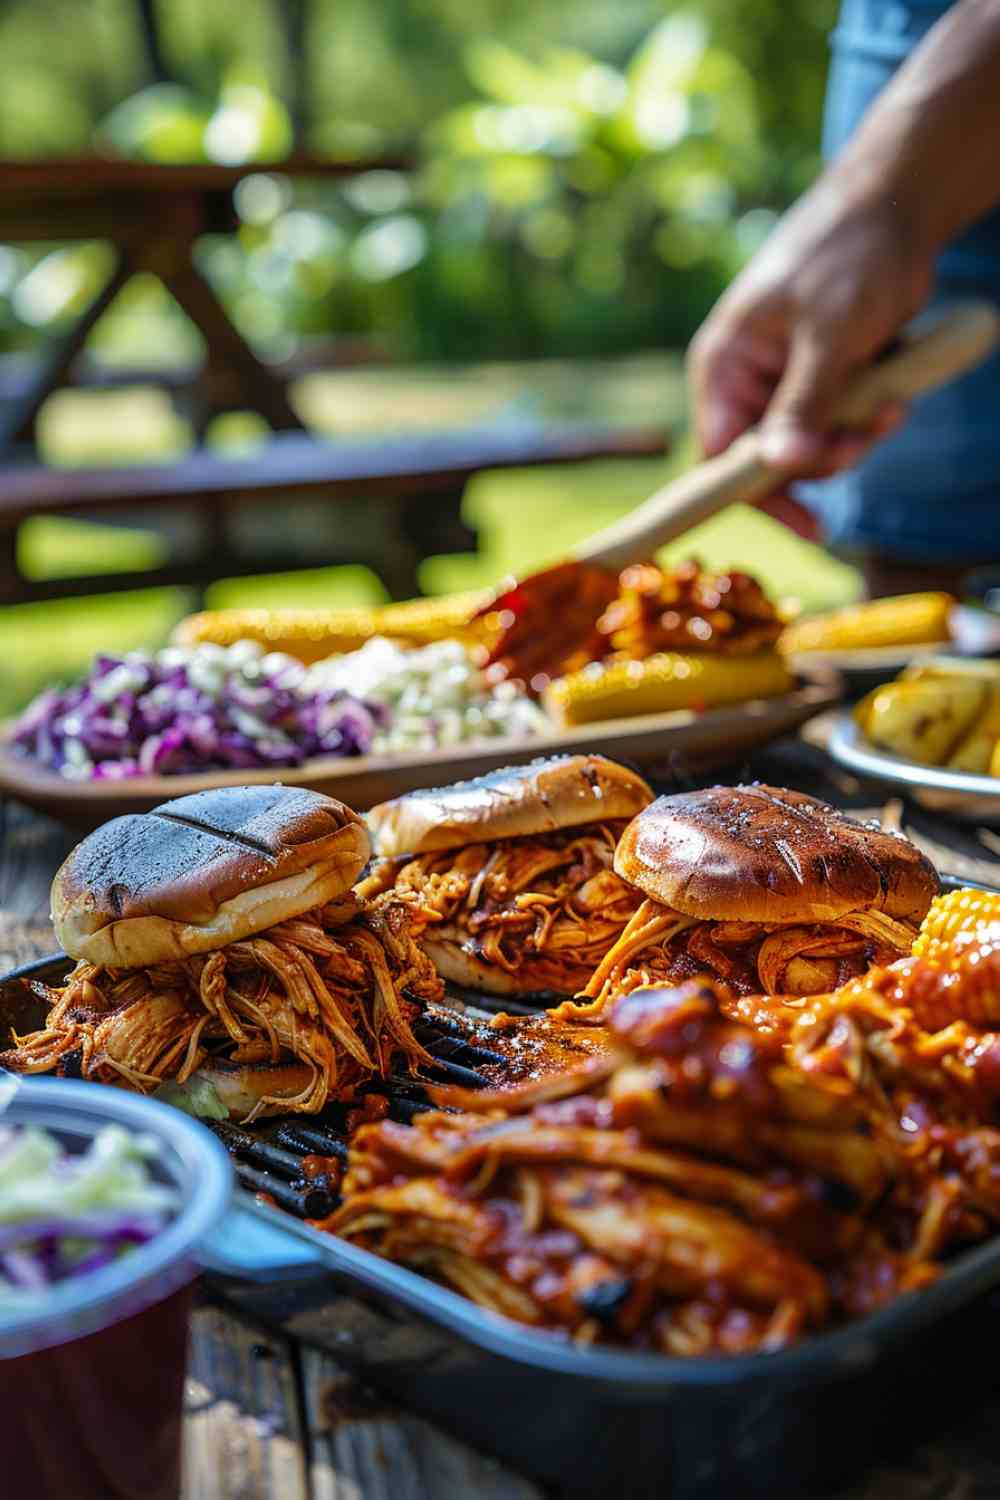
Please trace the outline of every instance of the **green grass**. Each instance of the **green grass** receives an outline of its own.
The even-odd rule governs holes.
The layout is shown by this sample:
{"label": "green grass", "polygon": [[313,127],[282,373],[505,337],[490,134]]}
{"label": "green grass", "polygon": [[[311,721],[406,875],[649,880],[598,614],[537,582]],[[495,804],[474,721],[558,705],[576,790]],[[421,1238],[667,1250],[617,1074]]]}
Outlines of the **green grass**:
{"label": "green grass", "polygon": [[[465,500],[466,515],[481,537],[478,554],[430,558],[422,565],[421,584],[428,594],[487,585],[511,573],[523,573],[563,555],[577,541],[627,512],[667,478],[690,463],[690,450],[682,440],[668,461],[617,461],[480,475],[469,484]],[[94,653],[156,646],[193,604],[192,596],[180,589],[152,589],[0,609],[0,714],[10,714],[51,680],[65,680],[85,671]],[[738,565],[756,574],[775,598],[796,598],[806,610],[832,607],[857,595],[856,573],[753,509],[734,507],[693,531],[667,551],[674,559],[696,555],[711,568]],[[46,518],[32,523],[21,532],[21,565],[30,577],[53,577],[100,568],[104,573],[153,566],[162,554],[164,542],[155,532]],[[385,596],[380,581],[365,567],[340,567],[217,582],[209,592],[208,605],[221,607],[374,603]],[[602,409],[627,393],[630,410],[643,398],[651,408],[653,396],[677,413],[678,385],[666,383],[662,366],[632,365],[614,392],[600,391]],[[585,400],[560,367],[547,368],[531,400],[544,415],[572,404],[581,411]],[[120,393],[115,396],[115,418],[123,416]]]}

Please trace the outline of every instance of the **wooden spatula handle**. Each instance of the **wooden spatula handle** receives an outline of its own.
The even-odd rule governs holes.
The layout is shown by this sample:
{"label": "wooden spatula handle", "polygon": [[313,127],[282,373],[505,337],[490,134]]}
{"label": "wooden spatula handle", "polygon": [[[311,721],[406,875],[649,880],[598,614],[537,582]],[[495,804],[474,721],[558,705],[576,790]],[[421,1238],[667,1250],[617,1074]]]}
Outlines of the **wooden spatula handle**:
{"label": "wooden spatula handle", "polygon": [[[616,570],[649,557],[659,548],[728,505],[764,498],[787,476],[766,464],[761,456],[759,428],[748,430],[721,455],[703,462],[666,485],[620,521],[582,543],[574,552],[575,558]],[[914,320],[888,355],[853,376],[836,407],[836,425],[864,427],[887,401],[908,400],[939,386],[981,362],[1000,338],[1000,313],[991,303],[971,300],[931,311]]]}

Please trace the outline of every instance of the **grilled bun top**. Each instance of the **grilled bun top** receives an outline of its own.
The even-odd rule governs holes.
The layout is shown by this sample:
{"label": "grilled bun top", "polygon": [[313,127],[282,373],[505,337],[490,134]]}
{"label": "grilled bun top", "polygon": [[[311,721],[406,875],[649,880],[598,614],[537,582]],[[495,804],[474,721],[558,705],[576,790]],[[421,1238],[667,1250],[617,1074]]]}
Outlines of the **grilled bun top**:
{"label": "grilled bun top", "polygon": [[613,867],[621,877],[661,903],[694,918],[762,923],[833,922],[849,912],[872,910],[915,925],[921,921],[940,885],[931,862],[907,839],[853,821],[830,806],[803,793],[757,784],[748,786],[714,787],[660,798],[631,822],[618,843]]}
{"label": "grilled bun top", "polygon": [[165,802],[149,813],[119,817],[98,828],[74,848],[56,874],[51,891],[52,918],[59,941],[72,957],[111,967],[143,967],[217,949],[346,894],[357,878],[370,854],[370,842],[361,817],[335,799],[309,791],[276,785],[218,788]]}
{"label": "grilled bun top", "polygon": [[476,842],[543,834],[579,825],[611,819],[631,818],[653,800],[650,788],[636,773],[600,755],[579,755],[539,759],[527,765],[501,768],[482,776],[446,787],[414,791],[374,807],[366,816],[377,856],[390,858],[459,848]]}

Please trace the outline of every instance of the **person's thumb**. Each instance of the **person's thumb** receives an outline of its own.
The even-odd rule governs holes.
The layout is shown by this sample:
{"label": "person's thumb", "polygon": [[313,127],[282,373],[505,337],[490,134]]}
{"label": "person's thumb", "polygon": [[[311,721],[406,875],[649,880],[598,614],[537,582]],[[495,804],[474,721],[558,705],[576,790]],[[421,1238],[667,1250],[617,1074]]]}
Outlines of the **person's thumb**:
{"label": "person's thumb", "polygon": [[772,399],[761,427],[761,452],[768,465],[792,472],[805,472],[821,463],[828,441],[834,406],[845,372],[843,361],[836,356],[829,333],[824,336],[817,328],[802,328],[794,338],[785,371]]}

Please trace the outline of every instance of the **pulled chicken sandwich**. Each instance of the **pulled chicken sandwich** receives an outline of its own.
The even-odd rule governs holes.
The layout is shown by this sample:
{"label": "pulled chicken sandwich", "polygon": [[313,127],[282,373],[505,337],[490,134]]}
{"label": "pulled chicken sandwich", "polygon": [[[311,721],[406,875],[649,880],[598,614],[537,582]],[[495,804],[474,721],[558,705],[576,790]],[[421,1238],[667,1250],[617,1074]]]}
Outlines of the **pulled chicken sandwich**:
{"label": "pulled chicken sandwich", "polygon": [[525,766],[505,768],[450,787],[413,792],[375,807],[367,816],[378,860],[358,891],[365,900],[399,899],[410,913],[414,933],[444,979],[499,995],[576,994],[620,937],[642,897],[612,869],[616,844],[628,820],[653,800],[649,786],[634,772],[597,754],[541,759]]}
{"label": "pulled chicken sandwich", "polygon": [[582,991],[589,1003],[571,1009],[574,1018],[601,1016],[611,996],[641,984],[678,983],[700,973],[719,979],[738,995],[826,993],[875,964],[886,964],[909,952],[919,926],[940,886],[932,865],[911,842],[871,824],[859,824],[828,805],[799,792],[756,784],[731,787],[717,786],[660,798],[636,817],[619,839],[613,869],[644,898],[615,944],[596,967]]}
{"label": "pulled chicken sandwich", "polygon": [[434,1063],[417,1041],[410,1026],[423,1001],[438,999],[443,987],[432,965],[413,942],[404,905],[390,900],[370,910],[351,893],[371,848],[360,817],[335,799],[305,790],[264,785],[216,789],[166,802],[149,813],[115,819],[85,838],[70,854],[52,882],[52,913],[57,937],[76,964],[63,987],[44,991],[49,1008],[45,1026],[0,1056],[0,1065],[24,1073],[49,1073],[113,1083],[148,1094],[169,1083],[195,1112],[250,1121],[266,1114],[320,1111],[328,1100],[350,1100],[361,1083],[386,1073],[400,1053],[411,1067]]}

